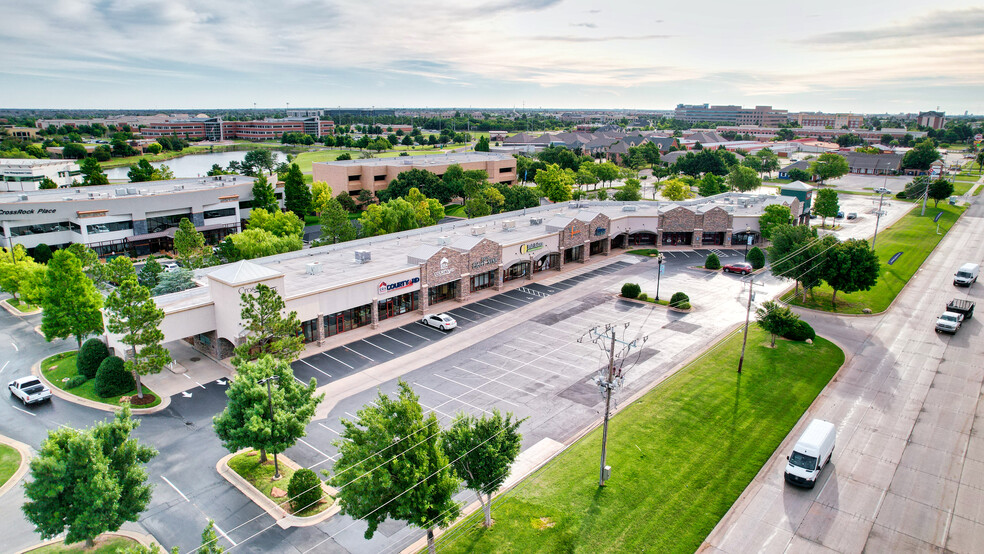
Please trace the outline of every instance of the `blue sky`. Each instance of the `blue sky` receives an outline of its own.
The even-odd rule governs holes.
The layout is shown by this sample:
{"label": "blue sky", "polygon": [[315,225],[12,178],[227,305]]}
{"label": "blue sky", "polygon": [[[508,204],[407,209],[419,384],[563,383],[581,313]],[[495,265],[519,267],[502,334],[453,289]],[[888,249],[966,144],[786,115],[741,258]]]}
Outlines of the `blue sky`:
{"label": "blue sky", "polygon": [[668,109],[680,103],[767,105],[794,110],[906,112],[940,108],[950,113],[984,113],[984,5],[955,1],[832,1],[810,4],[774,0],[678,2],[547,0],[434,1],[430,0],[375,1],[131,0],[75,0],[18,2],[0,1],[0,108],[140,108],[153,109],[257,107],[512,107]]}

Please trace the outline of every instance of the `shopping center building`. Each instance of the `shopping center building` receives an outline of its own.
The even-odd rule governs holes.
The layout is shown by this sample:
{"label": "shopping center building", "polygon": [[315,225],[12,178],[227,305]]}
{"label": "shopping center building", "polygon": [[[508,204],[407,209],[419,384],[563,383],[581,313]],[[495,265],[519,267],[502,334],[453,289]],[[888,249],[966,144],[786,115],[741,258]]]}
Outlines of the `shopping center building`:
{"label": "shopping center building", "polygon": [[[545,272],[561,272],[600,256],[608,256],[634,247],[716,247],[759,242],[758,219],[767,204],[782,204],[799,214],[802,202],[793,196],[724,194],[713,197],[681,202],[589,202],[558,204],[310,249],[196,271],[196,288],[155,299],[166,314],[162,327],[166,341],[185,340],[214,358],[228,357],[241,336],[240,297],[262,284],[275,288],[285,300],[287,310],[296,311],[301,322],[305,342],[321,344],[330,337],[396,317],[411,321],[424,313],[445,310],[485,289],[501,290],[538,278]],[[110,346],[120,346],[110,337]]]}
{"label": "shopping center building", "polygon": [[43,243],[53,248],[62,248],[74,243],[86,244],[103,256],[124,253],[134,256],[157,252],[168,243],[182,218],[187,218],[213,242],[240,230],[242,220],[247,219],[252,199],[253,178],[234,175],[110,185],[0,193],[0,231],[5,246],[20,244],[30,250]]}

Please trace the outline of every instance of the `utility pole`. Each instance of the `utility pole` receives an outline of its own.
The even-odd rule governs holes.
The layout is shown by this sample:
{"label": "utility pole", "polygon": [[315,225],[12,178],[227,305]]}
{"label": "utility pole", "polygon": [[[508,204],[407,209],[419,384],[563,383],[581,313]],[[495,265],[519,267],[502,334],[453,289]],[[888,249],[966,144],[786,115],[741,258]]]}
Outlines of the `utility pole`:
{"label": "utility pole", "polygon": [[874,231],[871,247],[874,251],[880,219],[882,212],[882,205],[884,197],[884,193],[881,193],[878,208],[876,215],[876,225]]}
{"label": "utility pole", "polygon": [[[605,400],[605,410],[603,424],[603,433],[600,465],[599,486],[603,486],[610,477],[611,467],[606,465],[608,429],[611,410],[612,391],[619,386],[622,377],[621,366],[616,372],[615,363],[617,358],[624,358],[628,351],[639,346],[638,339],[626,341],[617,338],[618,327],[607,323],[601,332],[598,327],[592,328],[577,341],[580,342],[586,337],[608,353],[608,364],[604,374],[597,377],[596,381]],[[615,349],[616,343],[623,345],[620,356],[616,356]],[[629,323],[623,323],[622,331],[628,328]],[[649,337],[642,337],[643,344]]]}
{"label": "utility pole", "polygon": [[742,370],[743,364],[747,341],[749,322],[750,324],[750,310],[753,297],[754,281],[754,277],[749,275],[749,292],[746,311],[746,321],[744,327],[742,349],[737,369],[737,373],[741,374]]}
{"label": "utility pole", "polygon": [[[266,384],[268,391],[268,400],[271,428],[271,435],[273,435],[274,415],[272,404],[272,396],[271,381],[279,381],[279,376],[274,375],[258,381],[259,384]],[[273,453],[275,472],[274,479],[280,479],[281,477],[278,464],[277,453]]]}

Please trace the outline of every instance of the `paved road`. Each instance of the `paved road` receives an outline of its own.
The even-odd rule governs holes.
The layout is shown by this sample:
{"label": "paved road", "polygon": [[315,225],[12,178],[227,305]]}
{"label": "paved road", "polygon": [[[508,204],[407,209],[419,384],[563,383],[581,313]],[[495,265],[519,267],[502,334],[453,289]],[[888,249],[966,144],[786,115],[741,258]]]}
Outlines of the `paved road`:
{"label": "paved road", "polygon": [[[912,280],[886,315],[872,318],[838,317],[815,313],[802,314],[822,334],[842,343],[850,359],[702,546],[704,552],[891,552],[916,551],[979,552],[984,541],[984,434],[980,429],[984,406],[980,403],[984,373],[980,340],[983,324],[974,317],[953,337],[934,333],[933,324],[949,299],[956,297],[984,302],[984,282],[964,290],[952,286],[952,274],[962,262],[984,260],[984,204],[976,203],[952,230]],[[816,416],[836,423],[838,434],[833,459],[812,491],[784,485],[782,476],[786,455],[808,421]]]}

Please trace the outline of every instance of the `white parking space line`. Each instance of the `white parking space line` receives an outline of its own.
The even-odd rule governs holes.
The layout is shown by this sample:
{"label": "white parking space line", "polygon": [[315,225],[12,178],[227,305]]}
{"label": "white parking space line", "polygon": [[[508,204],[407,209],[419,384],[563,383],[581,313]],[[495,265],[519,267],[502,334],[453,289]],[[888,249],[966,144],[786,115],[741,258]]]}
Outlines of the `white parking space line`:
{"label": "white parking space line", "polygon": [[239,545],[234,541],[213,521],[213,526],[216,531],[224,538],[231,543],[232,546],[235,547]]}
{"label": "white parking space line", "polygon": [[11,343],[11,344],[15,350],[19,352],[19,348],[17,347],[16,343],[12,342]]}
{"label": "white parking space line", "polygon": [[395,355],[394,353],[371,342],[367,339],[362,339],[362,342],[366,342],[365,343],[370,345],[391,355]]}
{"label": "white parking space line", "polygon": [[[434,407],[431,407],[425,404],[421,403],[421,407],[426,410],[429,410],[437,414],[442,417],[449,419],[453,419],[455,417],[441,411]],[[450,400],[438,405],[439,408],[452,401]]]}
{"label": "white parking space line", "polygon": [[475,406],[456,397],[448,395],[440,391],[435,390],[420,384],[421,383],[414,382],[413,384],[418,387],[425,389],[465,405],[478,410],[486,414],[491,415],[491,412],[477,406]]}
{"label": "white parking space line", "polygon": [[351,369],[354,369],[354,367],[330,355],[326,353],[322,352],[321,354]]}
{"label": "white parking space line", "polygon": [[344,440],[352,442],[350,438],[345,437],[339,432],[332,428],[327,426],[322,423],[318,422],[319,425],[331,432],[337,435]]}
{"label": "white parking space line", "polygon": [[433,340],[431,339],[420,335],[401,327],[396,329],[407,333],[422,339],[429,342]]}
{"label": "white parking space line", "polygon": [[412,348],[413,346],[388,335],[385,333],[381,333],[379,334],[394,341],[404,345],[405,346]]}
{"label": "white parking space line", "polygon": [[[521,363],[525,365],[532,365],[533,362],[543,357],[544,356],[540,356],[531,360],[517,359],[490,351],[489,353],[508,359],[514,362]],[[581,369],[581,366],[573,364],[557,359],[551,359],[550,363],[559,363],[574,368]],[[552,372],[539,366],[532,366],[545,371]],[[565,374],[558,373],[554,374],[563,376]]]}
{"label": "white parking space line", "polygon": [[305,445],[313,450],[320,455],[328,459],[334,460],[334,457],[325,453],[319,449],[315,447],[306,441],[302,439],[298,439],[299,442]]}
{"label": "white parking space line", "polygon": [[501,367],[495,365],[484,361],[471,358],[471,360],[505,372],[505,375],[514,375],[534,382],[547,387],[555,388],[553,385],[526,375],[514,372],[516,370],[511,370]]}
{"label": "white parking space line", "polygon": [[502,301],[502,300],[494,298],[488,298],[484,300],[500,303],[510,308],[517,308],[526,304],[521,304],[515,305],[511,303]]}
{"label": "white parking space line", "polygon": [[369,361],[376,362],[373,359],[350,348],[347,346],[343,346],[343,348],[360,356],[369,360]]}
{"label": "white parking space line", "polygon": [[[519,367],[524,367],[529,365],[532,363],[522,360],[517,360],[513,358],[500,354],[494,352],[488,351],[488,353],[504,358],[512,362],[515,362],[523,364]],[[534,366],[535,368],[551,374],[561,377],[565,377],[564,374],[547,369]]]}
{"label": "white parking space line", "polygon": [[483,306],[481,307],[493,310],[498,313],[501,312],[505,311],[503,309],[486,305],[486,304],[482,303],[485,302],[490,299],[482,299],[484,300],[477,301],[472,304]]}
{"label": "white parking space line", "polygon": [[448,313],[453,315],[453,317],[466,320],[466,321],[471,322],[475,322],[475,320],[469,318],[459,313],[452,312],[448,312]]}
{"label": "white parking space line", "polygon": [[293,376],[296,381],[303,386],[305,386],[306,387],[308,383],[306,383],[300,379],[295,375],[296,376]]}
{"label": "white parking space line", "polygon": [[300,359],[299,361],[310,367],[315,370],[327,376],[327,377],[331,377],[332,376],[319,368],[308,362],[303,359]]}
{"label": "white parking space line", "polygon": [[[504,402],[513,406],[518,407],[522,407],[519,405],[514,403],[492,394],[485,391],[480,390],[480,388],[471,386],[438,374],[436,376],[455,384],[485,395],[495,399],[498,401]],[[492,381],[488,381],[481,386],[483,386]]]}
{"label": "white parking space line", "polygon": [[468,308],[464,306],[461,306],[457,309],[468,311],[481,316],[486,317],[487,317],[487,315],[477,311]]}
{"label": "white parking space line", "polygon": [[30,415],[33,417],[37,417],[35,416],[37,415],[29,411],[19,408],[15,406],[11,405],[12,408],[23,413]]}
{"label": "white parking space line", "polygon": [[[492,377],[468,370],[459,366],[451,366],[456,369],[463,372],[495,382],[522,393],[533,396],[533,394],[525,390],[514,386],[499,380],[506,375],[517,375],[505,369],[505,374],[501,377]],[[526,376],[519,375],[517,376],[524,377],[537,383],[548,387],[553,388],[551,385]]]}
{"label": "white parking space line", "polygon": [[190,500],[171,482],[163,475],[161,475],[162,480],[165,482],[181,496],[185,501],[190,503]]}
{"label": "white parking space line", "polygon": [[430,326],[422,322],[418,321],[417,324],[434,332],[439,333],[444,336],[445,332]]}
{"label": "white parking space line", "polygon": [[0,369],[0,373],[2,373],[10,362],[9,363],[9,359],[8,361],[4,363],[4,365]]}

